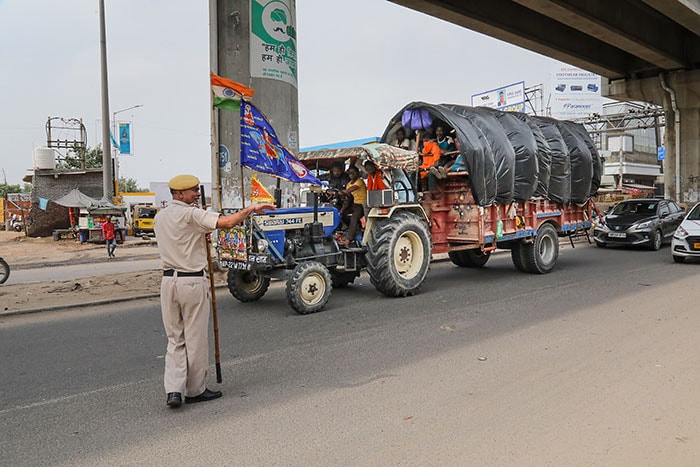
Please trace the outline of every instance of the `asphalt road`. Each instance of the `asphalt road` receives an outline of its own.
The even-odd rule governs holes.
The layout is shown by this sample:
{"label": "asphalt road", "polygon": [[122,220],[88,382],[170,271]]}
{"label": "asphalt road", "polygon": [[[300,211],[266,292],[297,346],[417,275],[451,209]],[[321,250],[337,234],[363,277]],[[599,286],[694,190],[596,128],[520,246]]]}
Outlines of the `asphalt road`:
{"label": "asphalt road", "polygon": [[161,262],[158,257],[144,259],[140,258],[135,259],[129,258],[123,259],[119,258],[113,261],[97,261],[89,263],[62,265],[51,265],[51,267],[23,269],[11,269],[11,273],[6,283],[7,285],[39,282],[73,280],[108,274],[115,274],[141,271],[146,270],[157,269],[161,267]]}
{"label": "asphalt road", "polygon": [[[0,350],[3,359],[0,383],[0,465],[197,465],[599,465],[631,460],[622,446],[635,447],[633,435],[612,431],[635,421],[632,407],[627,421],[604,417],[625,401],[624,385],[638,386],[655,377],[615,359],[615,349],[623,349],[626,360],[652,350],[654,342],[673,342],[652,334],[658,313],[681,314],[697,294],[678,294],[700,278],[699,264],[673,264],[668,246],[659,251],[607,249],[584,246],[563,249],[555,272],[542,276],[517,273],[508,255],[498,255],[480,270],[458,268],[449,263],[435,264],[418,296],[391,300],[377,293],[364,275],[350,288],[335,291],[324,313],[298,316],[287,306],[282,284],[276,283],[259,303],[240,304],[226,293],[218,294],[224,383],[209,385],[224,392],[222,400],[167,410],[162,385],[164,338],[157,300],[7,318],[0,320]],[[684,334],[698,329],[682,323],[676,331],[684,343],[662,357],[675,365],[697,363],[694,340]],[[687,375],[674,386],[681,400],[687,385],[696,393],[698,377]],[[591,426],[590,413],[609,421],[607,429]],[[660,427],[645,443],[660,442]],[[564,412],[550,413],[549,399]],[[697,419],[697,405],[689,408],[693,420]],[[674,427],[684,426],[683,420],[673,420]],[[600,404],[609,397],[610,410]]]}

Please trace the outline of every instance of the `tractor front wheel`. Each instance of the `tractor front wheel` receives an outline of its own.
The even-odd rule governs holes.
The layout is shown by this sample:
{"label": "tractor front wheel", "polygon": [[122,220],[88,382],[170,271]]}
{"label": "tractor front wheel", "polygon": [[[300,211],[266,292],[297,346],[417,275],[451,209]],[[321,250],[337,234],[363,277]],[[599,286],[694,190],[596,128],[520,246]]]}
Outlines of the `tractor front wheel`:
{"label": "tractor front wheel", "polygon": [[333,288],[331,276],[327,268],[319,262],[315,261],[309,261],[297,264],[287,282],[286,289],[286,294],[289,305],[299,314],[308,314],[318,312],[325,306],[329,299]]}
{"label": "tractor front wheel", "polygon": [[256,301],[265,295],[269,287],[270,282],[270,278],[253,271],[236,271],[229,268],[227,280],[229,290],[233,297],[242,302]]}

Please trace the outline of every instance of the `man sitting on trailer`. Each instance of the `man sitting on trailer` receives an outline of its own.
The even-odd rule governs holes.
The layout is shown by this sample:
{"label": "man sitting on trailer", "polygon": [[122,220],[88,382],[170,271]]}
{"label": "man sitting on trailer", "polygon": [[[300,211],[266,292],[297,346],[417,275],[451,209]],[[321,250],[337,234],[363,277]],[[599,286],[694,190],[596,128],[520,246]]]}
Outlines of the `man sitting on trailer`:
{"label": "man sitting on trailer", "polygon": [[399,127],[396,131],[395,138],[391,145],[397,147],[404,149],[409,150],[413,149],[413,142],[406,137],[405,131],[403,127]]}
{"label": "man sitting on trailer", "polygon": [[453,138],[447,135],[443,126],[437,126],[435,131],[436,137],[436,142],[440,149],[440,156],[435,167],[429,170],[434,176],[439,179],[447,178],[447,173],[454,164],[456,156],[458,153]]}
{"label": "man sitting on trailer", "polygon": [[441,156],[441,151],[439,146],[433,138],[433,132],[429,129],[425,131],[425,132],[420,153],[422,163],[419,168],[421,180],[428,177],[428,190],[433,191],[436,185],[436,178],[432,169],[436,169]]}

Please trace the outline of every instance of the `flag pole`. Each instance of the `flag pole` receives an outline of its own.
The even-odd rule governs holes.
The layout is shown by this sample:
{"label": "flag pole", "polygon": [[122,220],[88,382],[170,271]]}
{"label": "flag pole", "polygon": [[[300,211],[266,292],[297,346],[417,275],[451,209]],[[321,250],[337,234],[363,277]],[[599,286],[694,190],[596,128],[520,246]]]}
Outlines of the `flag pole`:
{"label": "flag pole", "polygon": [[[241,142],[242,126],[241,122],[240,111],[239,112],[239,158],[240,176],[241,198],[241,203],[242,209],[245,208],[245,194],[244,173],[243,166],[241,158],[242,153]],[[245,100],[241,96],[241,110],[245,102]]]}
{"label": "flag pole", "polygon": [[[222,376],[220,350],[218,318],[218,311],[215,290],[213,264],[211,252],[211,237],[209,232],[205,234],[207,264],[209,276],[213,324],[215,353],[215,360],[216,382],[220,384],[222,381]],[[206,197],[204,185],[200,185],[200,189],[202,208],[206,211]]]}
{"label": "flag pole", "polygon": [[211,127],[212,135],[212,142],[214,153],[216,154],[215,171],[215,191],[217,200],[216,204],[212,203],[215,209],[220,212],[223,206],[222,199],[222,194],[220,169],[220,153],[219,149],[217,125],[218,122],[216,109],[213,104],[213,99],[214,95],[212,91],[212,103],[211,107],[212,111],[211,118],[212,129]]}

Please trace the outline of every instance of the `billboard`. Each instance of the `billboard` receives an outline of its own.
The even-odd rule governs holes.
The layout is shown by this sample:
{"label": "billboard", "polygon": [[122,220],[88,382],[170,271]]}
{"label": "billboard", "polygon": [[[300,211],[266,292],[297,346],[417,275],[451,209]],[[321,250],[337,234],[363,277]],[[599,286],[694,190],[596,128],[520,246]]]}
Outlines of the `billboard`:
{"label": "billboard", "polygon": [[250,35],[250,71],[251,77],[273,79],[283,81],[297,87],[297,57],[296,34],[296,0],[251,0]]}
{"label": "billboard", "polygon": [[575,119],[584,118],[594,113],[602,113],[602,99],[600,91],[601,80],[600,76],[582,69],[567,65],[563,65],[550,74],[549,81],[547,86],[548,104],[551,116],[558,119]]}
{"label": "billboard", "polygon": [[128,122],[120,122],[118,125],[119,129],[119,133],[118,150],[121,155],[132,155],[131,142],[131,124]]}
{"label": "billboard", "polygon": [[511,84],[480,93],[471,96],[471,106],[476,107],[488,107],[504,111],[525,112],[525,88],[524,81]]}

